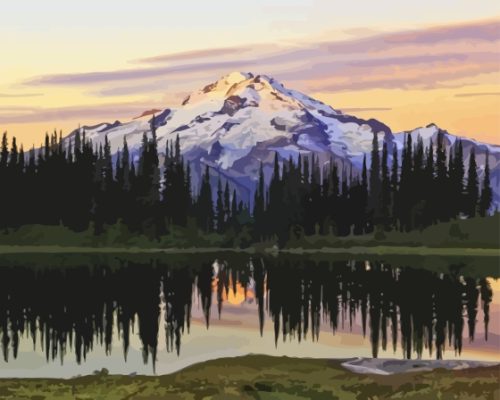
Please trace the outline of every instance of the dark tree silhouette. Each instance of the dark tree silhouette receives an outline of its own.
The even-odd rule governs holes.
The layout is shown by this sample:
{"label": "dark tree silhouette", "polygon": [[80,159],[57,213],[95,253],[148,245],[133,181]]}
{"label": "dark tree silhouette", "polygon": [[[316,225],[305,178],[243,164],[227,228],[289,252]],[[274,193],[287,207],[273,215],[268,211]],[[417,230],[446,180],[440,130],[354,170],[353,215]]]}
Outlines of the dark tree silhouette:
{"label": "dark tree silhouette", "polygon": [[475,151],[472,147],[470,154],[469,163],[467,184],[466,189],[465,211],[469,217],[473,217],[476,215],[478,203],[479,194],[478,179],[477,170],[477,166],[475,158]]}
{"label": "dark tree silhouette", "polygon": [[197,218],[198,226],[206,232],[211,232],[214,228],[214,213],[213,208],[212,193],[210,181],[210,175],[209,168],[207,165],[206,167],[202,182],[199,196],[196,204],[197,214]]}
{"label": "dark tree silhouette", "polygon": [[490,209],[493,197],[492,196],[492,190],[490,180],[489,156],[490,154],[486,151],[486,156],[484,176],[479,204],[479,214],[483,217],[487,215],[489,209]]}
{"label": "dark tree silhouette", "polygon": [[152,118],[150,132],[144,132],[141,147],[132,154],[125,139],[122,147],[113,158],[110,143],[106,135],[101,143],[94,143],[86,138],[85,131],[77,131],[63,141],[60,134],[46,135],[44,144],[38,150],[34,148],[26,154],[13,137],[10,147],[6,132],[2,138],[0,152],[0,180],[6,189],[0,197],[0,228],[17,228],[28,224],[62,225],[76,232],[87,231],[98,235],[111,229],[126,233],[140,233],[151,239],[158,239],[176,226],[220,234],[237,245],[247,245],[254,241],[271,240],[280,245],[301,239],[305,235],[357,235],[394,229],[409,231],[452,219],[462,214],[473,218],[477,212],[483,217],[491,211],[492,195],[489,165],[487,161],[480,190],[475,153],[471,150],[467,179],[464,175],[463,144],[459,139],[451,148],[447,158],[444,132],[438,132],[436,154],[433,142],[425,149],[422,137],[407,135],[400,156],[396,145],[385,139],[379,156],[377,134],[373,139],[371,157],[373,167],[368,169],[366,155],[359,172],[348,161],[338,162],[333,158],[326,162],[314,154],[299,154],[296,161],[291,157],[284,161],[276,152],[270,183],[266,186],[263,162],[259,167],[253,205],[243,203],[228,180],[220,181],[213,198],[210,168],[206,165],[197,197],[192,193],[191,166],[183,161],[180,136],[166,142],[164,159],[161,166],[157,146],[155,118]]}
{"label": "dark tree silhouette", "polygon": [[371,163],[369,181],[369,193],[370,191],[369,204],[370,210],[373,215],[373,220],[374,224],[379,224],[382,220],[381,212],[382,214],[381,205],[382,201],[381,194],[381,177],[379,149],[378,140],[378,136],[376,132],[374,132],[373,135],[371,155]]}

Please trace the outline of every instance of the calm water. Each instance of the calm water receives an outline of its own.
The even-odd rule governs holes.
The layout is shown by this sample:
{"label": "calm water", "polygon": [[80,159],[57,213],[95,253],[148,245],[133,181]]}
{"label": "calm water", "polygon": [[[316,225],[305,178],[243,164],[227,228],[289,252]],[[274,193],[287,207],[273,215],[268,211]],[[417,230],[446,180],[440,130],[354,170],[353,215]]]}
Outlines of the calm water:
{"label": "calm water", "polygon": [[115,373],[166,373],[205,359],[254,353],[308,357],[356,357],[499,359],[499,321],[500,305],[498,301],[498,259],[420,259],[411,258],[351,260],[326,257],[245,256],[232,254],[206,254],[163,257],[141,256],[128,257],[87,255],[27,256],[0,259],[0,324],[1,346],[0,376],[71,376],[90,373],[104,367]]}

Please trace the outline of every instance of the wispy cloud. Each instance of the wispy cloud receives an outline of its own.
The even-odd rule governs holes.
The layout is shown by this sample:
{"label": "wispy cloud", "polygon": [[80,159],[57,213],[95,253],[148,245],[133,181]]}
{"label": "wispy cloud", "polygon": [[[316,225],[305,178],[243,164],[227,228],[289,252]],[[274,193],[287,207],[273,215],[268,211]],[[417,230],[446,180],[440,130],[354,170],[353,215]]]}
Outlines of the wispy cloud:
{"label": "wispy cloud", "polygon": [[43,96],[43,93],[0,93],[0,98],[23,98],[38,97]]}
{"label": "wispy cloud", "polygon": [[162,63],[167,62],[190,61],[200,59],[224,56],[232,55],[232,56],[243,53],[249,52],[250,48],[246,47],[227,47],[225,48],[221,48],[205,49],[160,55],[152,57],[139,59],[133,61],[140,63]]}
{"label": "wispy cloud", "polygon": [[240,61],[231,61],[211,62],[195,64],[188,64],[155,68],[139,68],[111,71],[104,71],[84,73],[44,75],[27,80],[24,84],[30,86],[56,85],[65,86],[78,86],[92,84],[145,79],[163,77],[172,77],[193,72],[208,71],[224,68],[229,69],[238,68],[253,61],[248,60],[244,62]]}
{"label": "wispy cloud", "polygon": [[499,71],[500,61],[498,47],[500,43],[500,20],[489,20],[471,23],[450,25],[418,30],[387,33],[378,33],[368,37],[339,41],[325,41],[285,47],[262,45],[257,45],[227,48],[217,48],[151,57],[138,61],[152,64],[169,63],[164,66],[141,66],[122,70],[67,74],[46,75],[32,78],[23,83],[28,86],[81,86],[94,85],[107,86],[91,93],[100,96],[116,96],[155,91],[159,86],[143,80],[154,79],[166,86],[173,85],[192,89],[193,81],[211,79],[218,73],[223,74],[235,69],[269,74],[300,90],[324,90],[349,91],[376,88],[396,88],[403,89],[411,87],[430,88],[445,85],[450,81]]}
{"label": "wispy cloud", "polygon": [[404,32],[394,35],[389,38],[389,43],[403,43],[434,44],[438,42],[455,42],[459,40],[495,41],[499,38],[500,21],[491,20],[481,23],[470,23],[460,24],[430,28],[422,31]]}
{"label": "wispy cloud", "polygon": [[152,81],[154,82],[149,82],[133,85],[117,86],[105,88],[90,92],[92,94],[100,96],[125,96],[134,94],[139,93],[147,93],[162,92],[167,90],[168,86],[166,82],[162,81]]}
{"label": "wispy cloud", "polygon": [[455,97],[473,97],[492,96],[500,96],[500,92],[480,92],[476,93],[461,93],[455,94]]}
{"label": "wispy cloud", "polygon": [[25,123],[76,120],[80,119],[83,121],[90,119],[99,118],[106,120],[110,120],[118,118],[126,118],[130,119],[148,107],[151,107],[151,103],[138,102],[132,103],[121,103],[98,105],[86,105],[66,107],[50,108],[9,107],[9,112],[0,112],[0,124]]}
{"label": "wispy cloud", "polygon": [[[397,89],[420,88],[429,89],[446,86],[446,82],[463,78],[471,77],[487,73],[493,73],[498,71],[498,55],[490,53],[478,53],[465,56],[453,55],[444,55],[433,61],[430,56],[415,57],[413,63],[399,62],[389,59],[385,65],[378,60],[374,62],[368,61],[350,65],[325,63],[312,66],[316,73],[316,79],[311,79],[309,87],[313,90],[346,91],[360,90],[378,88]],[[296,77],[297,71],[290,73],[290,78]]]}

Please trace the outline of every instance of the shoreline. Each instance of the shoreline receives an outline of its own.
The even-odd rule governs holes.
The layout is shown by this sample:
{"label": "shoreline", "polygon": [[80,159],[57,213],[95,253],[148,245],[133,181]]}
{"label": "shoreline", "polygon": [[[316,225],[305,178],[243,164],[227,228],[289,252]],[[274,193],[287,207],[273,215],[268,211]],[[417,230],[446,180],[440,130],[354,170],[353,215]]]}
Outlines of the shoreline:
{"label": "shoreline", "polygon": [[471,368],[453,369],[440,368],[429,370],[422,369],[390,374],[352,372],[343,365],[342,361],[351,363],[360,360],[294,358],[257,355],[248,355],[237,357],[221,358],[196,364],[167,375],[156,376],[134,375],[110,375],[106,369],[95,371],[94,375],[79,376],[69,379],[19,378],[0,378],[0,397],[5,400],[68,398],[116,399],[145,398],[151,399],[170,398],[184,399],[201,398],[232,398],[237,399],[270,398],[368,398],[376,391],[378,399],[401,398],[410,395],[420,398],[439,398],[446,395],[456,398],[496,398],[500,381],[500,365],[475,365]]}
{"label": "shoreline", "polygon": [[450,370],[459,370],[489,367],[500,367],[500,361],[496,361],[476,359],[431,359],[375,358],[360,356],[333,358],[281,355],[274,355],[263,353],[245,353],[235,352],[213,357],[199,359],[179,366],[169,372],[161,373],[142,373],[134,371],[130,372],[111,372],[105,367],[100,367],[89,373],[78,373],[74,375],[52,375],[12,376],[6,375],[0,376],[0,381],[17,380],[60,380],[69,381],[80,378],[91,377],[104,373],[109,376],[122,377],[133,377],[158,378],[172,376],[192,368],[198,368],[210,363],[225,361],[232,363],[249,358],[260,357],[275,360],[285,360],[299,363],[303,361],[333,363],[342,367],[346,372],[350,372],[360,376],[368,374],[381,375],[395,375],[419,372],[427,372],[439,369]]}
{"label": "shoreline", "polygon": [[118,253],[131,254],[175,254],[234,253],[249,254],[264,253],[273,255],[288,254],[296,255],[319,254],[392,255],[424,256],[429,255],[452,256],[471,256],[500,257],[500,249],[496,248],[454,247],[401,246],[382,245],[372,246],[330,247],[306,248],[299,247],[282,249],[253,247],[240,249],[236,248],[202,247],[170,248],[112,247],[69,246],[49,245],[0,245],[0,254],[24,254],[28,253],[35,254],[70,254],[74,253],[114,254]]}
{"label": "shoreline", "polygon": [[342,366],[352,372],[360,374],[367,374],[390,375],[416,372],[431,371],[436,369],[459,370],[474,368],[500,366],[500,361],[483,361],[479,360],[445,359],[438,360],[412,359],[382,358],[375,358],[357,357],[341,363]]}

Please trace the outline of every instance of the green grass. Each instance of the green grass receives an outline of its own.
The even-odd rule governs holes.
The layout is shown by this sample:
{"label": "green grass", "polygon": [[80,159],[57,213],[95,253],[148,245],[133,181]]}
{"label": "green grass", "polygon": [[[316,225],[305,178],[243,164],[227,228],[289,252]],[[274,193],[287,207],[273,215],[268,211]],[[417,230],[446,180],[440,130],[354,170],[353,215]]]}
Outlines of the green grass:
{"label": "green grass", "polygon": [[[246,253],[251,254],[256,252],[256,249],[252,247],[241,249],[211,247],[169,248],[165,249],[157,248],[122,247],[96,247],[41,245],[0,245],[0,254],[24,254],[28,253],[35,254],[56,254],[60,253],[69,254],[83,254],[87,253],[94,254],[175,254],[203,254],[225,252],[229,252]],[[421,247],[399,246],[369,246],[361,247],[357,246],[349,247],[296,248],[277,250],[271,248],[259,249],[269,253],[302,254],[313,254],[322,253],[326,254],[347,255],[413,255],[424,256],[428,255],[451,256],[482,256],[489,257],[500,256],[500,250],[496,249],[470,248],[441,248]]]}
{"label": "green grass", "polygon": [[500,367],[486,367],[453,371],[440,369],[429,372],[415,372],[387,376],[354,374],[341,367],[339,360],[316,359],[302,359],[251,355],[242,357],[214,360],[192,366],[170,375],[152,377],[142,376],[112,376],[104,373],[66,380],[58,379],[0,379],[0,398],[5,400],[86,399],[98,400],[145,399],[339,399],[345,400],[380,399],[498,399],[500,395]]}
{"label": "green grass", "polygon": [[431,248],[447,249],[451,248],[460,249],[500,249],[500,213],[495,213],[495,215],[483,218],[479,217],[462,220],[454,220],[449,222],[432,225],[420,231],[402,232],[397,231],[379,232],[365,235],[341,237],[330,235],[313,235],[290,239],[285,248],[292,249],[296,248],[309,249],[333,248],[374,247],[381,246],[385,247],[418,248],[424,249]]}
{"label": "green grass", "polygon": [[442,248],[426,247],[420,246],[418,247],[394,245],[387,245],[385,246],[354,246],[345,248],[341,247],[301,248],[294,248],[281,250],[282,253],[299,254],[321,253],[340,254],[384,255],[418,255],[424,256],[429,255],[452,256],[485,256],[489,257],[494,256],[500,256],[500,249],[478,248],[460,248],[456,247]]}
{"label": "green grass", "polygon": [[[168,235],[163,236],[157,240],[129,232],[123,224],[117,224],[106,228],[102,234],[95,235],[92,228],[82,232],[74,232],[63,226],[54,226],[32,225],[0,232],[0,253],[35,252],[55,253],[60,252],[100,252],[104,253],[121,252],[133,253],[146,252],[165,252],[180,253],[205,252],[227,250],[252,252],[257,251],[277,252],[276,240],[254,243],[247,229],[239,233],[229,232],[222,234],[213,233],[207,234],[199,231],[193,226],[187,228],[171,227]],[[452,221],[433,225],[423,230],[404,233],[396,231],[374,233],[365,235],[341,237],[330,235],[312,235],[291,238],[281,250],[296,253],[312,251],[352,254],[403,254],[426,255],[479,255],[498,256],[500,244],[500,212],[491,217]]]}
{"label": "green grass", "polygon": [[151,248],[129,247],[97,247],[50,245],[0,245],[0,254],[14,254],[37,253],[59,253],[70,254],[74,253],[79,254],[89,253],[94,254],[138,254],[142,253],[153,254],[188,254],[199,253],[197,254],[220,252],[231,252],[252,253],[256,250],[253,248],[235,249],[229,248],[207,247],[166,248]]}

